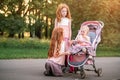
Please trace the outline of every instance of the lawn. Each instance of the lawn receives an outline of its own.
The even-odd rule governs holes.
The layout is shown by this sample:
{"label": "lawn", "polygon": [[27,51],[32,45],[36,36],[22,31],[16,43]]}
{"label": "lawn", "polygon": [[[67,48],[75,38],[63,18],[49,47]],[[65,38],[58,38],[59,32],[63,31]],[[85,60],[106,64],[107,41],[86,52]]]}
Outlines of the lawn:
{"label": "lawn", "polygon": [[[30,58],[34,59],[43,58],[47,58],[47,55],[49,47],[49,42],[51,41],[47,40],[43,40],[35,39],[30,40],[32,39],[21,39],[23,40],[15,39],[1,39],[0,42],[0,59],[26,59]],[[98,45],[97,52],[96,50],[97,57],[120,57],[120,48],[118,47],[107,47],[103,46],[99,45],[101,46]]]}
{"label": "lawn", "polygon": [[[0,48],[0,59],[26,59],[30,58],[34,59],[43,58],[47,58],[47,56],[48,48],[42,48],[40,49],[36,48],[38,49],[34,48],[29,48],[31,49],[27,48],[21,48],[23,49],[17,48]],[[96,52],[97,53],[97,57],[120,57],[120,50],[114,49],[109,49],[111,50],[107,49],[104,49],[99,47]]]}
{"label": "lawn", "polygon": [[16,59],[29,58],[46,58],[47,56],[47,49],[31,49],[33,48],[30,49],[26,48],[20,49],[16,48],[18,49],[12,48],[0,48],[0,59]]}

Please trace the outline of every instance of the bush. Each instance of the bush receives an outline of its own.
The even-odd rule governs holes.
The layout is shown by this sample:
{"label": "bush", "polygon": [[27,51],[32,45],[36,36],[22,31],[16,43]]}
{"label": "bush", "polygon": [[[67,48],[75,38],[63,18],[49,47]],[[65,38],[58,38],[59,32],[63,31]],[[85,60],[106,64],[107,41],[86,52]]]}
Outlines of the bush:
{"label": "bush", "polygon": [[41,40],[34,38],[36,39],[30,39],[32,38],[26,39],[22,39],[8,38],[4,38],[0,39],[0,47],[3,48],[30,48],[28,49],[33,48],[42,49],[40,48],[44,49],[48,49],[49,48],[48,44],[49,46],[49,40]]}

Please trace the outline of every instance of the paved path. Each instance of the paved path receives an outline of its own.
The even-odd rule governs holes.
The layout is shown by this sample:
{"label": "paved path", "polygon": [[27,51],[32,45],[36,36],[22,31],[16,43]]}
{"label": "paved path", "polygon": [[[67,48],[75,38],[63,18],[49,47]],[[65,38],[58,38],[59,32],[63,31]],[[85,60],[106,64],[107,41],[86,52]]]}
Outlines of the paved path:
{"label": "paved path", "polygon": [[[45,71],[44,66],[46,59],[20,59],[16,60],[0,60],[0,80],[78,80],[83,80],[81,79],[80,79],[80,75],[79,74],[65,73],[66,74],[62,77],[47,77],[43,75],[44,69]],[[103,57],[104,58],[96,58],[95,61],[96,59],[96,64],[97,68],[101,67],[103,70],[103,76],[101,77],[97,77],[97,74],[93,72],[89,71],[90,72],[86,71],[86,73],[87,75],[85,79],[83,79],[84,80],[120,80],[120,57],[111,57],[107,58]],[[90,65],[86,67],[93,68]]]}

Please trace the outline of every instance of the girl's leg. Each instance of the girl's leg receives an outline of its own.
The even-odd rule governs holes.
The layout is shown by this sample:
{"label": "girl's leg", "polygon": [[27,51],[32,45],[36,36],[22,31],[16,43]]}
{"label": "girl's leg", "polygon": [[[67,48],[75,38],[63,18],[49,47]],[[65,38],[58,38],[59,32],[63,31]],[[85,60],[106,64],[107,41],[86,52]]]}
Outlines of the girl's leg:
{"label": "girl's leg", "polygon": [[[66,45],[66,49],[65,49],[67,52],[70,46],[69,39],[65,39]],[[66,54],[65,59],[65,65],[67,68],[68,64],[67,57],[68,57]],[[74,71],[74,67],[70,66],[70,70],[69,71],[70,73]],[[72,56],[68,59],[72,60]]]}
{"label": "girl's leg", "polygon": [[53,76],[63,76],[63,74],[62,70],[61,65],[58,64],[51,61],[51,66],[50,64],[51,68],[51,69]]}
{"label": "girl's leg", "polygon": [[[69,42],[68,38],[66,38],[64,39],[65,43],[65,50],[66,52],[69,48],[69,45],[68,40]],[[69,56],[65,55],[65,67],[69,66],[68,65],[67,57]]]}
{"label": "girl's leg", "polygon": [[63,74],[61,66],[59,64],[55,63],[54,62],[49,60],[49,62],[48,60],[46,64],[45,65],[46,71],[43,73],[47,76],[62,76]]}
{"label": "girl's leg", "polygon": [[61,66],[58,64],[53,64],[53,68],[52,66],[51,69],[53,73],[54,76],[63,76],[63,74]]}
{"label": "girl's leg", "polygon": [[53,76],[50,64],[51,64],[48,60],[45,64],[45,67],[46,71],[44,71],[44,75],[47,76]]}

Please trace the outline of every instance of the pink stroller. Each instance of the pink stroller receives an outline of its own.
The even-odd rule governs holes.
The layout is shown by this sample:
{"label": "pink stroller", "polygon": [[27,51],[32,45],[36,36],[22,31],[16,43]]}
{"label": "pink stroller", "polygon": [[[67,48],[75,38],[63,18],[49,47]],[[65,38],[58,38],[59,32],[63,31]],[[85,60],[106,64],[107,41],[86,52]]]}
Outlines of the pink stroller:
{"label": "pink stroller", "polygon": [[[80,71],[81,78],[84,79],[86,77],[85,70],[90,71],[95,71],[93,72],[97,73],[98,76],[101,76],[102,72],[102,68],[98,68],[98,70],[95,65],[95,61],[94,57],[96,56],[96,50],[97,46],[101,40],[101,31],[104,25],[105,24],[101,21],[87,21],[83,23],[82,23],[81,27],[83,27],[85,25],[89,27],[89,32],[88,37],[89,35],[92,44],[91,47],[85,48],[87,49],[87,54],[85,53],[84,55],[82,51],[82,54],[79,53],[81,53],[81,49],[78,49],[74,50],[74,52],[70,55],[69,55],[67,59],[68,63],[68,65],[74,67],[75,74],[77,71]],[[88,69],[84,69],[84,65],[92,65],[94,70]],[[72,60],[70,60],[70,57],[72,57]],[[77,37],[79,34],[78,32]],[[88,49],[90,48],[90,50]],[[78,54],[80,55],[77,55]],[[93,57],[90,57],[91,56]]]}

